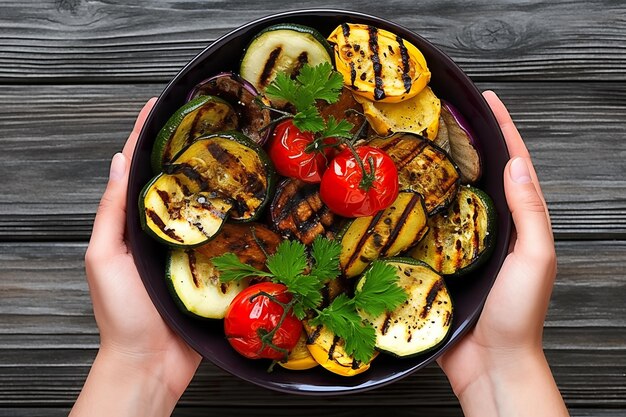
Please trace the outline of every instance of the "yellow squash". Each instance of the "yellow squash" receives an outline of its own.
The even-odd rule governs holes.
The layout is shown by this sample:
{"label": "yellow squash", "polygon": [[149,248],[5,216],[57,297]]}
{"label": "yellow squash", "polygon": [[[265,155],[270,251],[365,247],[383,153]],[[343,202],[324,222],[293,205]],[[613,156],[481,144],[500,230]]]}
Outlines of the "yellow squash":
{"label": "yellow squash", "polygon": [[345,84],[357,94],[368,99],[381,102],[394,103],[409,99],[419,93],[429,82],[431,75],[423,55],[414,45],[391,32],[368,25],[344,23],[337,27],[327,39],[334,49],[336,69],[343,75]]}
{"label": "yellow squash", "polygon": [[307,337],[305,332],[302,332],[300,339],[294,348],[290,351],[286,362],[278,362],[281,367],[292,370],[304,370],[312,368],[319,365],[310,353],[306,345]]}
{"label": "yellow squash", "polygon": [[375,102],[355,95],[355,99],[363,106],[363,111],[368,121],[377,134],[381,136],[386,136],[398,132],[407,132],[419,134],[433,140],[437,137],[441,108],[441,101],[428,86],[414,97],[399,103],[387,103]]}

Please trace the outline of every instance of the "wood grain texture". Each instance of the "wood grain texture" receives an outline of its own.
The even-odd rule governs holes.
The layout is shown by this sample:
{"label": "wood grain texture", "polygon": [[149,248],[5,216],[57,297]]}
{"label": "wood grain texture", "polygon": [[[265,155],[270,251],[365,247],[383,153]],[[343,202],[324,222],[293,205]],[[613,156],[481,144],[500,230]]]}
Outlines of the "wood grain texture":
{"label": "wood grain texture", "polygon": [[[0,306],[0,406],[25,405],[34,407],[45,404],[69,405],[77,395],[98,347],[98,338],[83,270],[82,258],[85,248],[84,243],[1,243],[0,248],[0,262],[2,273],[0,286],[3,302]],[[626,241],[558,242],[559,272],[546,324],[544,345],[558,384],[570,406],[584,408],[600,403],[614,407],[626,407],[626,324],[623,301],[626,297],[626,273],[623,268],[626,257]],[[369,393],[343,397],[327,397],[316,399],[273,393],[241,381],[204,362],[181,401],[181,406],[228,407],[238,404],[243,394],[248,406],[273,407],[370,407],[385,403],[419,407],[456,407],[457,403],[443,374],[434,365],[390,386]]]}
{"label": "wood grain texture", "polygon": [[[2,2],[0,20],[0,82],[11,83],[56,82],[126,82],[167,81],[189,60],[218,37],[247,22],[275,12],[312,6],[301,2],[268,3],[261,0],[235,1],[168,1],[106,2],[91,0],[45,0],[32,7],[14,0]],[[626,57],[623,46],[626,41],[626,22],[622,2],[614,0],[583,2],[535,0],[522,2],[478,0],[459,2],[428,0],[418,2],[398,1],[390,2],[318,0],[314,7],[353,9],[387,18],[411,29],[438,45],[475,79],[540,80],[623,80],[626,75]]]}
{"label": "wood grain texture", "polygon": [[[163,86],[159,84],[127,85],[106,85],[28,86],[5,86],[0,93],[0,123],[3,127],[3,151],[0,155],[0,177],[4,179],[0,188],[0,240],[84,240],[89,237],[94,214],[108,175],[108,165],[112,155],[121,148],[132,127],[137,112],[149,97],[159,94]],[[479,83],[479,88],[496,90],[508,106],[532,154],[552,216],[554,231],[558,239],[605,239],[626,238],[626,141],[616,139],[626,137],[626,84],[584,83],[491,83]]]}

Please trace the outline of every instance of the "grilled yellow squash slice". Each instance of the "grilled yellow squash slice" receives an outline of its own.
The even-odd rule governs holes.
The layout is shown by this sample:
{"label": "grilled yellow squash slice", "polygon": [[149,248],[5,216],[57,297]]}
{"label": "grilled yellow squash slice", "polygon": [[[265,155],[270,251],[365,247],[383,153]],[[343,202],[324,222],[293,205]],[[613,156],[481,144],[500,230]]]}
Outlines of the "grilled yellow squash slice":
{"label": "grilled yellow squash slice", "polygon": [[336,69],[343,75],[345,84],[355,93],[368,99],[383,102],[393,103],[409,99],[419,93],[429,82],[431,75],[423,55],[413,44],[390,32],[369,25],[344,23],[334,30],[328,38],[329,42],[334,50]]}
{"label": "grilled yellow squash slice", "polygon": [[363,111],[368,121],[377,134],[382,136],[386,136],[396,132],[407,132],[419,134],[433,140],[437,137],[441,108],[441,102],[429,87],[426,87],[414,97],[399,103],[393,103],[375,102],[356,95],[355,98],[363,107]]}

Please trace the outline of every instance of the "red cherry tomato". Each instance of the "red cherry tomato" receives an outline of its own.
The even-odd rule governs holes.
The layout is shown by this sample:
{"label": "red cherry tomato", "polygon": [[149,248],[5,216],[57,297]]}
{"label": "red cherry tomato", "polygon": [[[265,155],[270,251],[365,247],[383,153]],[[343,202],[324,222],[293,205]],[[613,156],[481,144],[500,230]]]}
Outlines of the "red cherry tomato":
{"label": "red cherry tomato", "polygon": [[319,183],[326,168],[327,162],[325,155],[319,152],[306,152],[305,150],[313,141],[315,136],[310,132],[303,132],[293,125],[293,121],[289,119],[278,124],[274,129],[268,148],[268,153],[278,173],[284,176],[297,178],[306,182]]}
{"label": "red cherry tomato", "polygon": [[[252,359],[264,358],[278,360],[285,359],[285,353],[268,345],[264,346],[262,336],[274,330],[278,325],[283,314],[283,307],[266,296],[257,294],[264,292],[271,295],[281,303],[290,303],[292,296],[285,285],[268,282],[264,282],[247,287],[235,297],[226,312],[224,323],[225,334],[232,347],[243,356]],[[297,343],[302,331],[301,321],[290,311],[271,339],[271,344],[287,351],[291,351]]]}
{"label": "red cherry tomato", "polygon": [[320,197],[330,210],[339,215],[346,217],[358,217],[369,216],[380,210],[384,209],[390,206],[396,198],[399,190],[397,169],[392,159],[385,153],[379,149],[368,146],[360,146],[355,149],[357,154],[361,159],[367,173],[371,172],[368,160],[372,158],[374,165],[374,175],[373,182],[369,189],[364,189],[361,184],[364,173],[350,149],[345,149],[334,158],[323,176],[320,188]]}

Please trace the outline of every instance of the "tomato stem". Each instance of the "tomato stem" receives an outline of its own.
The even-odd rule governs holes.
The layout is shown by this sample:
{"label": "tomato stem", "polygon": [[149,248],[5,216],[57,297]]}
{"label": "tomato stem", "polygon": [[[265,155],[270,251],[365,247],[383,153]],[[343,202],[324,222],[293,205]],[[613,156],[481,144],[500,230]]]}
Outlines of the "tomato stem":
{"label": "tomato stem", "polygon": [[259,291],[258,293],[250,297],[250,302],[253,302],[258,296],[265,296],[271,301],[279,305],[283,308],[283,312],[276,326],[270,331],[264,328],[258,328],[257,333],[262,343],[259,353],[265,348],[268,347],[277,351],[284,355],[283,360],[287,361],[288,357],[289,351],[274,344],[273,341],[274,336],[292,310],[292,308],[296,301],[293,297],[288,303],[284,303],[277,299],[275,296],[264,291]]}
{"label": "tomato stem", "polygon": [[368,164],[370,169],[370,173],[366,171],[363,161],[356,151],[353,143],[349,141],[344,142],[353,155],[356,160],[358,165],[362,172],[362,177],[358,187],[367,192],[373,185],[375,178],[375,165],[372,157],[370,156],[368,159]]}

